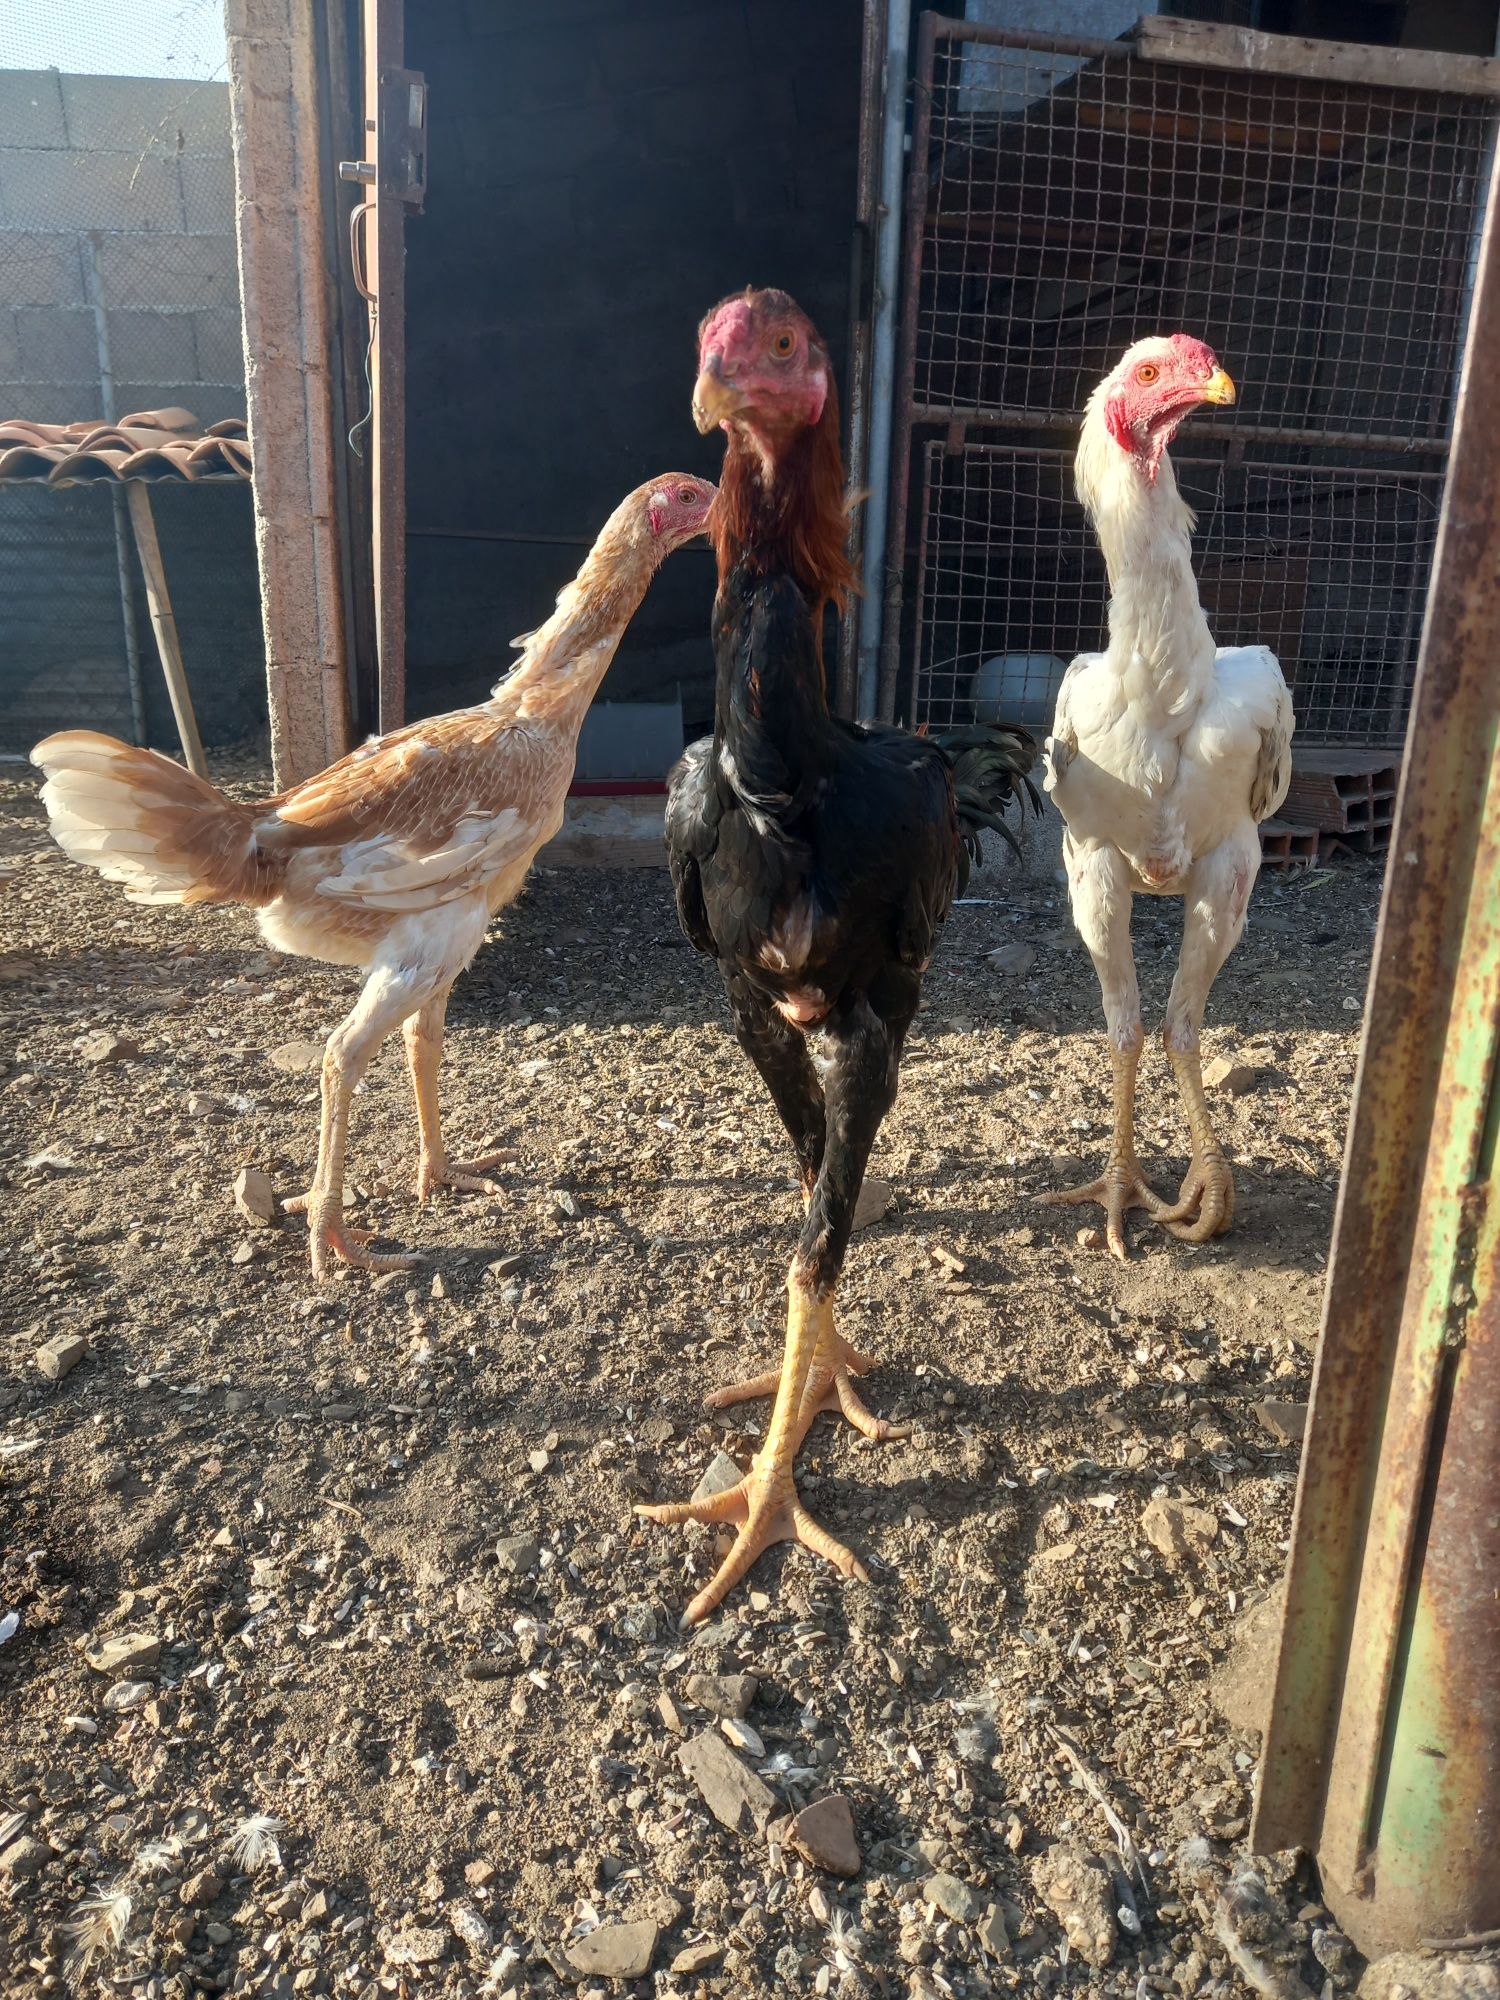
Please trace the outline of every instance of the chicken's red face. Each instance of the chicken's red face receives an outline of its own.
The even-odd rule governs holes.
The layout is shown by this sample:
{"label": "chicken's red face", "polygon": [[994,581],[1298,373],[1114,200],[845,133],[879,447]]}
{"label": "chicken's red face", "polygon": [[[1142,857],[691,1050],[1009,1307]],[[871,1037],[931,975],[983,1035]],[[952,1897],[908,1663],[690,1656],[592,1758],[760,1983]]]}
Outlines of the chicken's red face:
{"label": "chicken's red face", "polygon": [[818,425],[827,402],[830,376],[827,352],[815,329],[787,293],[776,290],[748,291],[724,301],[707,315],[699,329],[698,377],[693,396],[693,413],[699,433],[742,426],[773,452],[797,432]]}
{"label": "chicken's red face", "polygon": [[645,510],[649,533],[664,556],[706,530],[709,513],[718,490],[712,483],[689,475],[670,473],[654,483],[645,496]]}
{"label": "chicken's red face", "polygon": [[1148,478],[1154,480],[1162,455],[1183,421],[1202,403],[1231,405],[1235,399],[1234,385],[1210,348],[1192,336],[1182,333],[1143,340],[1130,348],[1104,386],[1104,418],[1112,439],[1136,458]]}

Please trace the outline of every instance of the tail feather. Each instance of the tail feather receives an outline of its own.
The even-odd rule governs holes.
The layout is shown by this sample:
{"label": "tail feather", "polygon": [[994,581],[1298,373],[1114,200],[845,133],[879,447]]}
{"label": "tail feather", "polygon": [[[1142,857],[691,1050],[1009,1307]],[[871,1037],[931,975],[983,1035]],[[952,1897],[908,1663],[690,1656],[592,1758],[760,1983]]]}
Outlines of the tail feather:
{"label": "tail feather", "polygon": [[254,808],[237,804],[169,758],[87,730],[53,734],[35,747],[30,758],[47,775],[41,793],[55,839],[70,858],[123,885],[128,899],[146,903],[267,902],[275,895],[281,867],[257,851]]}
{"label": "tail feather", "polygon": [[1038,744],[1028,732],[1011,726],[977,723],[940,734],[933,739],[947,756],[952,772],[961,833],[969,857],[976,866],[981,860],[980,834],[985,829],[999,834],[1019,857],[1019,842],[1001,815],[1014,803],[1024,821],[1028,799],[1034,814],[1041,811],[1041,800],[1029,775],[1037,759]]}

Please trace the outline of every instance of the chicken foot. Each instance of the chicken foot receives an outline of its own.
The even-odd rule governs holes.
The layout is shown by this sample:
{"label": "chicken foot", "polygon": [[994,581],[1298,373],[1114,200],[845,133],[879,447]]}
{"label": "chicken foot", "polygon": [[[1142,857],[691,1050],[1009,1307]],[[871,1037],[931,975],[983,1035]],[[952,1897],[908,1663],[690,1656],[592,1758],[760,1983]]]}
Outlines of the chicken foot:
{"label": "chicken foot", "polygon": [[[803,1394],[798,1446],[819,1414],[841,1415],[860,1433],[873,1442],[897,1441],[911,1435],[911,1425],[892,1423],[873,1414],[853,1387],[853,1378],[864,1375],[875,1365],[873,1358],[860,1353],[832,1328],[828,1342],[820,1347],[812,1365]],[[705,1398],[705,1408],[716,1411],[777,1392],[782,1373],[774,1371],[711,1391]]]}
{"label": "chicken foot", "polygon": [[1203,1243],[1231,1228],[1234,1215],[1234,1188],[1230,1168],[1214,1131],[1207,1105],[1198,1050],[1176,1050],[1169,1046],[1168,1051],[1183,1099],[1192,1136],[1193,1154],[1176,1204],[1158,1217],[1175,1236],[1186,1242]]}
{"label": "chicken foot", "polygon": [[442,1136],[437,1081],[442,1052],[445,1016],[451,985],[404,1021],[402,1031],[419,1128],[419,1156],[415,1187],[419,1200],[426,1200],[438,1186],[447,1186],[457,1191],[503,1195],[503,1190],[484,1175],[495,1166],[513,1163],[519,1157],[514,1149],[498,1149],[465,1161],[450,1161]]}
{"label": "chicken foot", "polygon": [[1168,1202],[1146,1182],[1134,1146],[1134,1102],[1142,1039],[1124,1048],[1111,1037],[1113,1075],[1114,1127],[1109,1158],[1103,1175],[1077,1187],[1043,1193],[1039,1198],[1042,1205],[1102,1204],[1106,1213],[1106,1240],[1110,1253],[1119,1261],[1129,1261],[1130,1253],[1123,1221],[1129,1209],[1142,1208],[1155,1220],[1169,1224],[1192,1213],[1189,1207]]}
{"label": "chicken foot", "polygon": [[[704,1500],[636,1506],[637,1515],[670,1527],[689,1521],[733,1525],[737,1531],[731,1547],[712,1579],[690,1602],[681,1621],[684,1630],[706,1618],[746,1574],[762,1552],[778,1541],[795,1541],[830,1562],[846,1576],[868,1582],[868,1572],[851,1551],[818,1524],[800,1502],[793,1471],[795,1455],[807,1429],[852,1353],[834,1329],[832,1294],[819,1294],[798,1258],[790,1274],[786,1347],[767,1437],[744,1477],[734,1486]],[[826,1386],[819,1392],[815,1386],[820,1373]],[[763,1393],[763,1377],[752,1392]]]}

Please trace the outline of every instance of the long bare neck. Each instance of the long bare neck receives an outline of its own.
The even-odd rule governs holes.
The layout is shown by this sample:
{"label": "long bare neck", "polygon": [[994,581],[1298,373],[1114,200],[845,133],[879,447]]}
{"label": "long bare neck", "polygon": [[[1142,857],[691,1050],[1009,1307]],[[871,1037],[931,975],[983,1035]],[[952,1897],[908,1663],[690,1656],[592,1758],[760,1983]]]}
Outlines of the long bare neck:
{"label": "long bare neck", "polygon": [[808,599],[820,634],[823,609],[831,601],[841,610],[856,579],[846,549],[848,529],[836,393],[830,381],[820,421],[772,451],[737,426],[730,430],[718,497],[709,527],[717,558],[720,590],[737,567],[750,576],[791,575]]}
{"label": "long bare neck", "polygon": [[623,632],[642,601],[656,566],[650,549],[623,534],[612,533],[613,522],[602,533],[574,580],[561,592],[551,618],[521,641],[521,657],[493,691],[489,705],[519,719],[541,719],[578,728],[613,658]]}
{"label": "long bare neck", "polygon": [[1195,518],[1179,492],[1169,457],[1163,452],[1154,481],[1147,477],[1136,457],[1120,448],[1106,430],[1098,410],[1091,405],[1074,464],[1078,494],[1090,515],[1105,559],[1110,583],[1108,660],[1125,679],[1132,699],[1149,701],[1171,715],[1189,707],[1206,686],[1213,667],[1215,645],[1202,609],[1192,566],[1191,534]]}

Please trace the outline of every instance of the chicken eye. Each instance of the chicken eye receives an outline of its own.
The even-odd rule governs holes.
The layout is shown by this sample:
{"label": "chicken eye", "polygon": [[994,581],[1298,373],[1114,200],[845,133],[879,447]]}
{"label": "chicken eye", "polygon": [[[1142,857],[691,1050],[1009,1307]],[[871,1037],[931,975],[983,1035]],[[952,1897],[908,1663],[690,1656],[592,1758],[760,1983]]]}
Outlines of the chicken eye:
{"label": "chicken eye", "polygon": [[685,505],[692,505],[698,496],[692,488],[684,486],[678,490],[677,496],[680,502]]}
{"label": "chicken eye", "polygon": [[1141,384],[1148,386],[1154,383],[1158,378],[1160,371],[1157,365],[1149,363],[1144,363],[1139,366],[1136,372],[1137,381]]}
{"label": "chicken eye", "polygon": [[773,358],[779,361],[785,361],[791,357],[796,347],[796,336],[789,330],[784,329],[773,337],[770,349]]}

